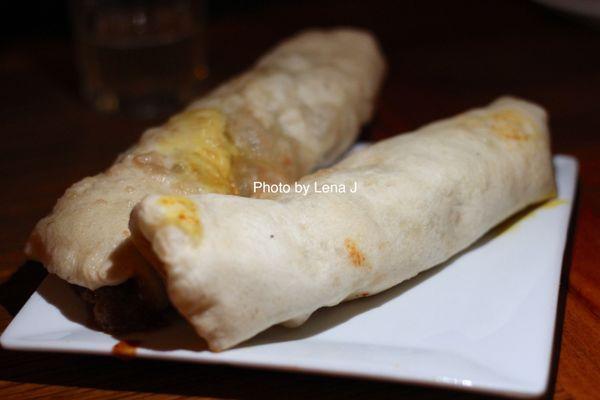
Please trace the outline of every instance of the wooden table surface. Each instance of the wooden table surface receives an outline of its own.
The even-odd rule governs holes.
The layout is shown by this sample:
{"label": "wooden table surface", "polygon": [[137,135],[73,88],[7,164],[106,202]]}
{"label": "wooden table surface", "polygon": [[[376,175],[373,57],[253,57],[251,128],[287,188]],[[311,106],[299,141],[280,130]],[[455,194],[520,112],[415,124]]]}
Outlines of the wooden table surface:
{"label": "wooden table surface", "polygon": [[[567,399],[600,398],[600,216],[600,25],[593,27],[525,1],[426,1],[401,4],[372,0],[367,2],[266,2],[264,6],[215,18],[209,24],[211,79],[214,83],[243,69],[277,40],[307,26],[356,25],[371,28],[380,38],[390,66],[375,120],[363,135],[376,139],[417,127],[422,124],[485,103],[507,92],[542,103],[550,112],[554,152],[576,155],[580,163],[579,197],[565,260],[552,377],[548,397]],[[134,142],[143,129],[161,121],[143,121],[97,114],[83,105],[77,95],[77,76],[69,40],[34,37],[3,42],[0,55],[0,186],[3,192],[0,198],[0,277],[0,330],[4,329],[45,275],[40,264],[26,263],[22,250],[26,237],[37,220],[50,211],[55,201],[70,184],[109,165],[118,152]],[[279,372],[137,360],[127,361],[106,357],[1,351],[0,356],[0,398],[174,398],[185,396],[240,398],[489,398],[460,392],[386,383]]]}

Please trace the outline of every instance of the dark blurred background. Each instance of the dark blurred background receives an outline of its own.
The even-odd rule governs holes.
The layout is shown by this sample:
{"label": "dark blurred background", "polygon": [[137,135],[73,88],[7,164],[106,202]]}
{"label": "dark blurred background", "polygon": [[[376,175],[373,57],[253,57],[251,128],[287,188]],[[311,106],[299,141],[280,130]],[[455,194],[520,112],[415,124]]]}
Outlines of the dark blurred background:
{"label": "dark blurred background", "polygon": [[[600,94],[599,26],[588,21],[546,8],[534,2],[522,0],[398,1],[323,1],[259,0],[249,1],[215,0],[205,2],[207,11],[209,64],[215,81],[246,68],[256,57],[279,39],[310,26],[357,25],[373,30],[380,39],[390,63],[394,87],[386,87],[386,95],[396,97],[393,113],[413,109],[409,114],[424,110],[428,119],[439,112],[446,114],[503,93],[516,93],[550,105],[560,107],[571,113],[590,112],[581,108],[584,102],[575,97]],[[36,51],[40,69],[44,69],[69,89],[76,89],[74,57],[64,57],[72,50],[67,42],[71,36],[68,1],[55,0],[34,2],[10,1],[2,2],[0,13],[1,50],[24,43],[35,43],[30,51]],[[424,122],[419,115],[406,115],[408,127]],[[580,82],[587,81],[585,91],[577,91],[575,77]],[[564,93],[560,96],[552,95],[559,89]],[[3,69],[11,64],[4,58]],[[405,101],[417,106],[406,108]]]}
{"label": "dark blurred background", "polygon": [[[51,0],[30,2],[18,1],[4,1],[0,7],[1,17],[0,33],[5,40],[16,37],[43,35],[65,37],[70,34],[69,9],[69,0]],[[263,8],[279,4],[294,3],[294,1],[286,0],[214,0],[205,2],[208,16],[212,20],[228,15],[259,12]],[[297,0],[295,3],[306,3]]]}

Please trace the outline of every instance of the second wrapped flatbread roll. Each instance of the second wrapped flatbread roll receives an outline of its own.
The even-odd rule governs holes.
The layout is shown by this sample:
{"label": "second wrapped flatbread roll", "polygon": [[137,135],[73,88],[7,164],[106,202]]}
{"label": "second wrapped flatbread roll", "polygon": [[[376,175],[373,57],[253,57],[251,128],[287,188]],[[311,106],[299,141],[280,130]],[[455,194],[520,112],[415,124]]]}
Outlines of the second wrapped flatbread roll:
{"label": "second wrapped flatbread roll", "polygon": [[318,308],[377,293],[442,262],[469,246],[491,228],[526,206],[556,196],[545,110],[533,104],[506,97],[486,107],[431,124],[415,132],[386,140],[350,156],[333,167],[303,178],[298,184],[307,186],[308,191],[269,195],[265,200],[213,194],[188,197],[150,196],[135,207],[131,222],[137,245],[155,254],[155,266],[165,281],[171,302],[215,351],[227,349],[278,323],[301,324]]}

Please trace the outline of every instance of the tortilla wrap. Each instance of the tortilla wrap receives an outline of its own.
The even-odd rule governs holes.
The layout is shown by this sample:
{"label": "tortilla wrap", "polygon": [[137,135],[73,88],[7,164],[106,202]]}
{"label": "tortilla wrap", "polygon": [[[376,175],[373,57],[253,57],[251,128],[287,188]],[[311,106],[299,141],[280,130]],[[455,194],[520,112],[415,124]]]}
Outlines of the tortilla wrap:
{"label": "tortilla wrap", "polygon": [[[137,245],[154,254],[155,266],[165,282],[170,300],[214,352],[229,348],[276,324],[299,325],[320,307],[335,306],[341,302],[378,293],[445,261],[470,245],[498,223],[527,206],[554,197],[556,192],[545,111],[537,105],[513,98],[502,98],[488,106],[428,125],[416,131],[385,140],[348,157],[332,167],[301,179],[298,184],[308,185],[308,193],[271,194],[262,199],[210,194],[182,197],[150,195],[133,209],[131,223]],[[338,187],[338,192],[323,193],[326,185]],[[349,189],[344,193],[339,192],[340,184]],[[356,193],[349,192],[356,184]]]}

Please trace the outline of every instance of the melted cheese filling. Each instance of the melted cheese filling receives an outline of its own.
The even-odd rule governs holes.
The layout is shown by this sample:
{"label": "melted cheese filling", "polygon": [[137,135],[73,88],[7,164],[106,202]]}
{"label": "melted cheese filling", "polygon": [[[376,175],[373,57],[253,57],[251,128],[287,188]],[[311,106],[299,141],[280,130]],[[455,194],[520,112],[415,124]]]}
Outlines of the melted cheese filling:
{"label": "melted cheese filling", "polygon": [[227,194],[237,194],[232,175],[232,158],[237,154],[237,150],[226,135],[226,118],[219,110],[205,109],[191,109],[172,117],[164,127],[171,133],[163,136],[158,143],[158,151],[162,154],[168,156],[173,162],[171,170],[185,180],[192,180],[200,184],[206,191]]}

